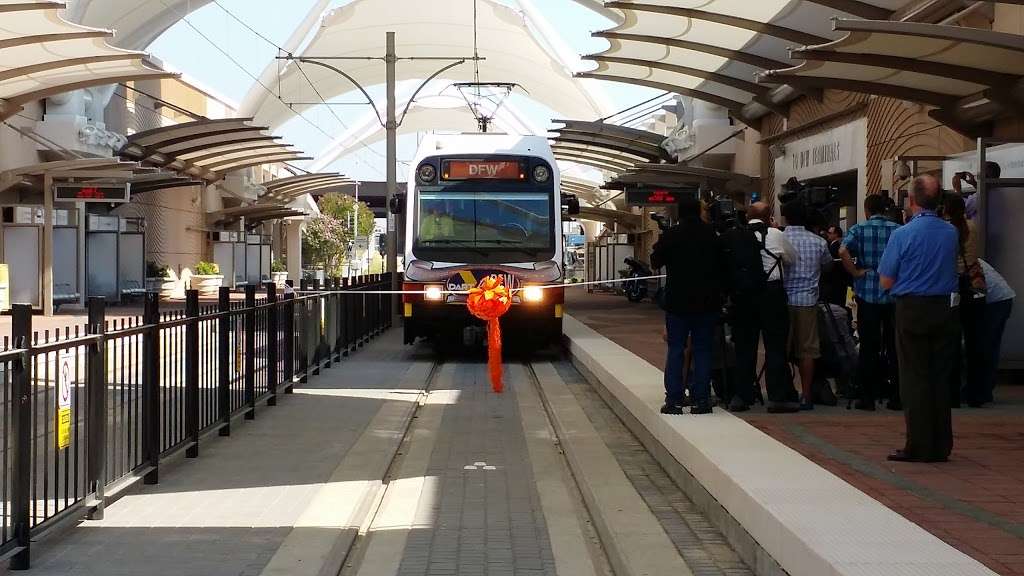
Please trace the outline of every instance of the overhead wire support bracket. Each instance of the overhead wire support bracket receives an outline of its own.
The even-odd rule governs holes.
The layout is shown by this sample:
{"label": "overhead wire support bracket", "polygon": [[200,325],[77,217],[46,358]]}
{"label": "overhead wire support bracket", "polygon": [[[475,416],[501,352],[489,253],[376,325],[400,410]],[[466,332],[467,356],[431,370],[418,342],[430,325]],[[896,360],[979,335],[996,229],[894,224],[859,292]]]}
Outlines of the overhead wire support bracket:
{"label": "overhead wire support bracket", "polygon": [[[290,54],[286,56],[276,56],[277,60],[286,60],[317,65],[330,70],[344,77],[360,91],[366,99],[366,103],[333,103],[323,102],[324,105],[371,105],[380,125],[387,127],[374,101],[365,88],[349,74],[336,67],[321,61],[326,60],[386,61],[384,57],[372,57],[336,56],[332,57],[306,56],[295,56]],[[396,60],[403,61],[421,60],[426,61],[454,61],[431,75],[418,87],[408,101],[398,124],[400,126],[404,120],[408,111],[416,96],[435,78],[449,69],[469,61],[478,61],[485,60],[485,57],[474,56],[470,57],[412,57],[396,58]],[[306,104],[301,102],[290,102],[289,106]]]}

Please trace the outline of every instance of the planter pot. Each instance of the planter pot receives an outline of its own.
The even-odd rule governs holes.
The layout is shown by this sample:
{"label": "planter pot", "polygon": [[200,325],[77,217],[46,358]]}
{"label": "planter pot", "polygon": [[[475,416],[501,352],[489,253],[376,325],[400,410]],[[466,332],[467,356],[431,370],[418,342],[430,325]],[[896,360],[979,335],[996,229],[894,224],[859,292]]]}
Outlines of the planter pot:
{"label": "planter pot", "polygon": [[159,292],[162,298],[170,298],[174,296],[177,286],[177,282],[171,279],[155,277],[148,277],[145,281],[145,287],[148,292]]}
{"label": "planter pot", "polygon": [[217,296],[220,288],[223,282],[223,275],[192,275],[190,283],[191,287],[199,291],[200,296]]}
{"label": "planter pot", "polygon": [[271,272],[271,279],[279,289],[285,286],[288,276],[288,272]]}

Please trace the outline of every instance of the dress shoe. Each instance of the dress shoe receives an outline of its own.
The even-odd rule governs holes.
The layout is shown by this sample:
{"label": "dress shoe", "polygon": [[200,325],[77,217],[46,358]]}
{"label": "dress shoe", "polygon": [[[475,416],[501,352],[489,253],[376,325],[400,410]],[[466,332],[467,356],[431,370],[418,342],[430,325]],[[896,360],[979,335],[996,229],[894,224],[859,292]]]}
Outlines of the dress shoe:
{"label": "dress shoe", "polygon": [[886,408],[890,410],[897,411],[902,411],[903,409],[901,401],[897,400],[889,400],[886,404]]}
{"label": "dress shoe", "polygon": [[661,407],[660,412],[663,414],[675,415],[679,415],[683,413],[683,407],[679,404],[670,403],[666,403]]}
{"label": "dress shoe", "polygon": [[728,410],[731,412],[747,412],[750,408],[748,403],[736,395],[728,405]]}
{"label": "dress shoe", "polygon": [[706,401],[698,401],[692,406],[690,410],[690,414],[695,415],[709,414],[713,411],[711,403]]}
{"label": "dress shoe", "polygon": [[858,410],[869,411],[876,411],[876,404],[874,401],[870,401],[862,399],[858,399],[854,404],[854,408]]}
{"label": "dress shoe", "polygon": [[904,462],[922,462],[923,460],[902,450],[895,450],[887,456],[887,461]]}
{"label": "dress shoe", "polygon": [[779,402],[769,401],[766,408],[766,412],[774,414],[791,413],[798,412],[800,409],[799,404],[795,402]]}
{"label": "dress shoe", "polygon": [[801,402],[799,405],[799,410],[802,411],[813,411],[815,406],[813,402]]}

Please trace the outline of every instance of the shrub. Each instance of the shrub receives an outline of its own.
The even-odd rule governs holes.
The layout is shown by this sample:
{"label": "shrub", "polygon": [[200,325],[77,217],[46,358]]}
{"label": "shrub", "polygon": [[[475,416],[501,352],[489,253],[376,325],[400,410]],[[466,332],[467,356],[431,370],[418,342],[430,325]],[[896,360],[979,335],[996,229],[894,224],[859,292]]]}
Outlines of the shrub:
{"label": "shrub", "polygon": [[153,261],[147,261],[146,266],[146,276],[150,278],[157,278],[166,279],[171,275],[168,266],[158,264]]}
{"label": "shrub", "polygon": [[218,265],[211,262],[201,261],[196,264],[194,271],[194,274],[203,276],[210,275],[216,275],[220,273]]}
{"label": "shrub", "polygon": [[286,262],[282,259],[275,259],[271,264],[271,272],[287,272]]}

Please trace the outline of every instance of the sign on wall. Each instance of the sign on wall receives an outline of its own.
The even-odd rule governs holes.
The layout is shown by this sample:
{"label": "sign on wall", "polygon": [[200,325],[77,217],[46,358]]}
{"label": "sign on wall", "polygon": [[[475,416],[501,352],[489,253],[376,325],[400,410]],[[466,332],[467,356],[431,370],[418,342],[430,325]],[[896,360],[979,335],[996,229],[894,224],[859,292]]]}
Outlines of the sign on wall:
{"label": "sign on wall", "polygon": [[54,201],[59,202],[89,202],[124,203],[130,201],[130,183],[104,185],[80,183],[54,183]]}
{"label": "sign on wall", "polygon": [[72,414],[71,405],[71,390],[74,373],[74,365],[73,360],[75,356],[72,349],[62,349],[59,355],[58,366],[58,408],[56,416],[56,424],[58,449],[64,449],[70,447]]}
{"label": "sign on wall", "polygon": [[792,177],[802,181],[854,171],[857,171],[857,207],[862,206],[867,188],[867,118],[860,118],[849,123],[780,145],[784,153],[775,160],[774,185],[776,192]]}

